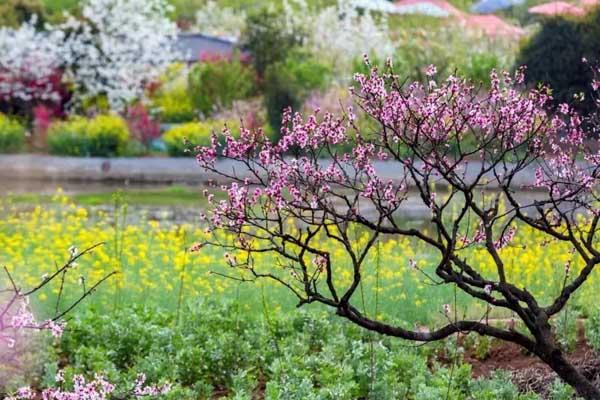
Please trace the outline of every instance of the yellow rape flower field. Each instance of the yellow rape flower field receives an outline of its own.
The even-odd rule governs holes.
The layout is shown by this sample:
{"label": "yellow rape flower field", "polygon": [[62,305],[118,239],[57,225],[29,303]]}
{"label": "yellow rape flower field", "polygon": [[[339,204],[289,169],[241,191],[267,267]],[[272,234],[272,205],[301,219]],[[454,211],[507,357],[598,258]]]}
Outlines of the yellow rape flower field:
{"label": "yellow rape flower field", "polygon": [[[240,302],[249,314],[262,313],[266,302],[271,312],[291,310],[297,303],[293,295],[273,282],[265,281],[245,283],[225,278],[220,274],[235,276],[236,272],[224,260],[224,250],[205,247],[197,252],[189,252],[190,247],[206,239],[208,234],[200,223],[176,224],[129,218],[122,206],[110,211],[95,211],[77,205],[66,196],[58,193],[49,206],[39,206],[24,210],[5,200],[0,200],[0,265],[5,266],[22,286],[30,288],[68,259],[68,250],[72,245],[81,250],[101,242],[105,244],[79,260],[73,272],[67,275],[63,297],[65,303],[81,294],[84,287],[89,287],[113,270],[119,272],[100,287],[81,307],[93,307],[106,310],[138,304],[156,305],[175,310],[179,304],[200,299],[219,299]],[[444,317],[441,305],[450,304],[467,317],[476,318],[486,314],[486,306],[458,293],[450,286],[440,288],[425,277],[423,272],[432,272],[438,256],[425,246],[406,238],[386,238],[369,257],[360,294],[354,299],[370,313],[378,312],[378,317],[420,324],[434,324]],[[514,241],[502,251],[509,279],[522,285],[542,298],[548,298],[556,294],[563,284],[566,264],[570,262],[571,274],[581,267],[566,246],[552,242],[544,244],[539,234],[520,226]],[[589,312],[600,287],[600,277],[596,271],[571,304],[583,315]],[[493,276],[494,271],[490,260],[483,249],[473,248],[464,253],[484,274]],[[42,313],[54,310],[59,287],[55,285],[37,293],[37,306]],[[340,271],[338,285],[350,284],[351,274],[343,250],[332,247],[334,266]],[[254,262],[266,268],[276,268],[277,262],[272,256],[263,256]],[[366,242],[367,236],[359,232],[356,236],[357,247]],[[500,318],[511,317],[499,310],[491,310],[491,316]],[[413,259],[419,268],[410,268]]]}

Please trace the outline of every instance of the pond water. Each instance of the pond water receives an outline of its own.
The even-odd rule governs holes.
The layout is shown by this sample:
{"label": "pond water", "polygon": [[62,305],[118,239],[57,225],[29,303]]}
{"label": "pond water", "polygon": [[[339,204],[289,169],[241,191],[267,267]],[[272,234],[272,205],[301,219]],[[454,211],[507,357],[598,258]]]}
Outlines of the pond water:
{"label": "pond water", "polygon": [[[133,191],[138,192],[163,190],[173,186],[172,184],[158,183],[132,183],[125,181],[90,181],[46,180],[0,179],[1,195],[17,195],[34,194],[51,195],[56,193],[59,189],[68,195],[103,193],[110,193],[120,191]],[[396,218],[411,220],[428,220],[431,216],[430,212],[424,205],[416,192],[411,192],[396,214]],[[544,196],[541,192],[523,190],[517,193],[516,197],[523,203],[529,203]],[[194,204],[179,204],[170,205],[154,206],[154,208],[182,209],[197,208]],[[200,184],[176,184],[177,187],[183,187],[188,190],[200,193],[204,187]],[[364,215],[374,214],[375,210],[367,205],[361,210]],[[168,198],[169,194],[165,192],[164,196]],[[494,192],[486,192],[491,195]]]}

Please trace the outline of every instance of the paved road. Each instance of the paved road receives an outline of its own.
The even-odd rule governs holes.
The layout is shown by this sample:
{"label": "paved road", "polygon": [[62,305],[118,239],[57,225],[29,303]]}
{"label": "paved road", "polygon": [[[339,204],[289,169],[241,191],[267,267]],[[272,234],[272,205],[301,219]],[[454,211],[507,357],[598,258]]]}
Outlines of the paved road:
{"label": "paved road", "polygon": [[[35,180],[44,181],[114,182],[147,183],[186,183],[190,184],[205,183],[217,177],[202,170],[192,158],[162,158],[158,157],[136,158],[87,158],[61,157],[25,154],[27,155],[0,155],[0,182],[6,182],[9,187],[11,181]],[[402,170],[396,162],[379,162],[374,165],[380,176],[384,179],[399,179],[402,175]],[[533,184],[535,170],[531,168],[520,173],[515,181],[516,187]],[[228,160],[221,160],[219,166],[220,170],[230,170],[235,168],[240,175],[244,175],[244,168]],[[477,172],[481,165],[479,161],[472,161],[466,172],[467,177],[472,176]],[[325,159],[322,164],[328,164]]]}

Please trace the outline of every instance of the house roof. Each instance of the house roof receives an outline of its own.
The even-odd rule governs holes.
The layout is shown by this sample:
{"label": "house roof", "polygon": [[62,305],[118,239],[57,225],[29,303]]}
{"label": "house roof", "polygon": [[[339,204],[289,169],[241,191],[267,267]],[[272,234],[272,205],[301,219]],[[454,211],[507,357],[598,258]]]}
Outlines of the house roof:
{"label": "house roof", "polygon": [[501,18],[495,15],[469,15],[464,18],[464,23],[467,28],[478,30],[489,36],[511,36],[518,37],[524,33],[523,29],[519,27],[510,24]]}
{"label": "house roof", "polygon": [[462,12],[445,0],[401,0],[394,3],[397,13],[416,14],[422,14],[441,17],[454,16],[462,16]]}
{"label": "house roof", "polygon": [[566,15],[581,16],[585,14],[585,11],[581,8],[577,6],[561,1],[554,1],[529,8],[529,13],[534,14],[547,15],[551,16],[558,15]]}
{"label": "house roof", "polygon": [[237,46],[237,42],[232,40],[198,33],[180,33],[177,38],[175,45],[176,50],[181,54],[180,61],[189,62],[197,62],[201,57],[206,55],[211,56],[222,56],[227,57],[231,55]]}

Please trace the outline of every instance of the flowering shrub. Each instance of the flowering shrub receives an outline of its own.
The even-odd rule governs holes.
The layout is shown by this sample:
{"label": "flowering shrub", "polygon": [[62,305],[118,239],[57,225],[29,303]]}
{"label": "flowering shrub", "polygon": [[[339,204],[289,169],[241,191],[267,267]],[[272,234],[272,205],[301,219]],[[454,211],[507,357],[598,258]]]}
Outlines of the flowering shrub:
{"label": "flowering shrub", "polygon": [[127,109],[127,124],[133,138],[141,143],[145,146],[148,147],[151,141],[159,137],[161,133],[159,123],[153,119],[146,107],[142,103],[139,103]]}
{"label": "flowering shrub", "polygon": [[77,156],[101,156],[106,157],[122,155],[124,154],[130,135],[128,127],[125,121],[121,118],[116,116],[101,115],[92,119],[88,119],[77,117],[65,122],[59,122],[51,126],[48,135],[48,143],[49,149],[52,154]]}
{"label": "flowering shrub", "polygon": [[14,108],[16,104],[30,104],[39,102],[59,104],[65,96],[61,83],[62,75],[59,70],[63,64],[63,56],[62,42],[65,35],[61,32],[41,32],[36,29],[37,20],[34,16],[30,21],[24,23],[18,28],[0,27],[0,101],[4,104],[3,108],[8,108],[7,103]]}
{"label": "flowering shrub", "polygon": [[177,30],[168,17],[169,7],[164,0],[86,0],[82,5],[80,20],[70,15],[65,22],[42,31],[36,30],[37,21],[35,17],[18,28],[0,28],[0,99],[6,102],[29,102],[62,103],[66,94],[61,84],[66,80],[74,91],[74,104],[80,104],[87,99],[106,96],[113,109],[121,110],[130,102],[143,96],[145,85],[157,77],[176,56],[173,46]]}
{"label": "flowering shrub", "polygon": [[[223,242],[217,237],[202,244],[229,248],[238,254],[227,254],[226,263],[238,271],[239,280],[271,279],[288,289],[301,304],[319,303],[335,309],[337,314],[368,330],[403,339],[426,342],[441,340],[458,332],[474,332],[515,343],[539,357],[586,400],[600,398],[600,391],[565,358],[548,321],[562,310],[600,262],[597,233],[600,212],[595,191],[600,176],[598,146],[588,146],[582,126],[582,118],[564,103],[558,115],[549,115],[545,109],[551,98],[546,87],[522,93],[523,69],[513,75],[490,73],[490,90],[481,95],[470,82],[453,76],[438,82],[434,65],[425,69],[426,83],[404,84],[390,67],[381,72],[374,67],[368,75],[356,74],[353,92],[358,106],[377,124],[378,130],[360,131],[354,124],[355,114],[351,107],[341,116],[315,114],[305,118],[288,110],[283,116],[280,142],[274,144],[261,133],[242,129],[238,140],[223,131],[227,146],[221,154],[240,169],[221,168],[216,164],[218,137],[214,137],[210,146],[198,149],[197,160],[203,169],[233,181],[222,188],[227,200],[215,202],[207,218],[212,230],[222,230],[234,236],[234,241]],[[500,328],[487,323],[486,310],[481,318],[461,318],[449,302],[439,307],[446,320],[440,327],[424,332],[380,320],[353,299],[362,286],[366,258],[378,248],[382,235],[406,237],[422,242],[439,254],[433,275],[425,274],[432,285],[449,285],[484,304],[489,309],[506,309],[518,315],[524,326],[523,330]],[[509,262],[504,251],[515,239],[518,220],[549,239],[572,245],[571,258],[561,269],[564,284],[547,301],[533,295],[524,284],[508,278],[505,267]],[[411,186],[418,194],[419,201],[431,214],[431,225],[423,229],[414,228],[393,217],[408,197]],[[519,177],[535,170],[536,185],[544,194],[533,201],[515,197]],[[494,273],[484,273],[467,249],[480,246],[494,265]],[[254,254],[270,251],[279,257],[278,269],[268,270],[253,261]],[[349,259],[350,272],[323,243],[327,240],[339,245]],[[397,169],[389,179],[378,174],[377,163],[391,160]],[[355,246],[356,229],[367,231],[364,246]],[[334,145],[351,143],[350,152],[337,152]],[[349,272],[351,284],[340,285],[339,277]],[[480,195],[482,189],[493,184],[497,191]],[[473,167],[473,156],[484,161]],[[408,267],[419,270],[419,263],[411,262]],[[453,145],[459,150],[455,155],[449,151]],[[331,162],[319,161],[324,153]],[[290,226],[285,223],[291,219],[298,222]],[[448,190],[436,191],[442,185]]]}
{"label": "flowering shrub", "polygon": [[[76,375],[73,379],[73,388],[65,390],[58,388],[51,388],[43,390],[41,394],[43,399],[52,400],[86,400],[91,399],[104,400],[113,398],[116,387],[105,379],[102,375],[96,374],[93,380],[87,381],[83,375]],[[168,393],[171,385],[167,384],[160,386],[155,385],[149,386],[145,385],[146,378],[144,374],[140,374],[137,379],[130,393],[120,394],[114,397],[119,399],[128,398],[138,398],[159,396]],[[34,400],[39,398],[37,393],[29,387],[19,388],[16,394],[7,398],[7,400]],[[60,385],[64,382],[64,378],[60,372],[56,377],[56,383]]]}
{"label": "flowering shrub", "polygon": [[[33,289],[23,290],[18,286],[8,269],[4,268],[10,286],[1,290],[3,304],[0,310],[0,357],[4,363],[14,362],[16,354],[13,350],[17,348],[17,343],[24,340],[34,331],[49,331],[53,337],[58,338],[62,336],[66,323],[61,319],[95,290],[102,283],[115,274],[115,272],[109,273],[87,288],[82,277],[83,293],[64,309],[60,309],[66,275],[77,267],[77,261],[83,256],[90,253],[101,244],[80,251],[72,245],[69,249],[69,257],[66,263],[50,274],[45,274]],[[72,389],[54,388],[44,389],[41,395],[45,400],[65,400],[109,399],[116,387],[97,374],[93,380],[86,382],[84,375],[74,375]],[[54,282],[60,282],[60,287],[57,291],[58,295],[55,316],[42,322],[37,322],[31,310],[29,303],[29,298]],[[170,384],[145,386],[146,378],[145,374],[139,374],[132,389],[126,394],[136,398],[161,395],[169,392]],[[38,393],[29,387],[21,387],[14,395],[6,397],[10,400],[33,400],[39,398]],[[62,386],[65,381],[63,371],[59,371],[56,375],[56,384]],[[124,398],[122,394],[119,398]]]}
{"label": "flowering shrub", "polygon": [[19,122],[8,117],[0,113],[0,153],[8,153],[17,152],[21,150],[25,142],[25,129]]}

